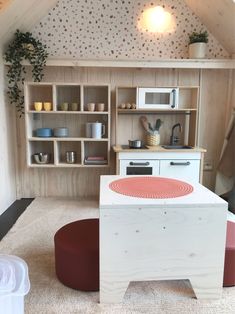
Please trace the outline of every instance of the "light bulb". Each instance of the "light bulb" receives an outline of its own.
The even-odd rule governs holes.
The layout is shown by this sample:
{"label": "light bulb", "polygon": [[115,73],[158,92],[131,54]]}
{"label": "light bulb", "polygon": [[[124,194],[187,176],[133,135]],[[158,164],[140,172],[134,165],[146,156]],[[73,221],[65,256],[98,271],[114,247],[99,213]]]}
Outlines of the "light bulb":
{"label": "light bulb", "polygon": [[148,10],[144,11],[141,17],[139,25],[139,28],[146,31],[151,32],[160,32],[158,33],[171,32],[174,28],[174,22],[172,17],[170,13],[164,10],[161,6],[157,6],[157,7],[146,9]]}

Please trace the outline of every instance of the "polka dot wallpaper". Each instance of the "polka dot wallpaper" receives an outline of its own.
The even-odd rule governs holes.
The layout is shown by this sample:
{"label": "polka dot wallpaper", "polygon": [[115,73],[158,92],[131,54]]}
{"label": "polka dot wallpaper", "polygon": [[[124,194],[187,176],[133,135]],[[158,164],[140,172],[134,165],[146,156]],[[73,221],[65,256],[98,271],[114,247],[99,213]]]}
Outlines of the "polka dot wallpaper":
{"label": "polka dot wallpaper", "polygon": [[[189,8],[183,0],[87,0],[59,0],[56,5],[41,21],[32,31],[34,36],[42,40],[48,47],[50,56],[64,58],[87,59],[101,59],[106,60],[110,59],[125,60],[150,60],[174,58],[188,58],[188,37],[190,33],[206,29],[199,19]],[[138,28],[138,23],[144,10],[159,5],[172,14],[175,21],[175,31],[166,34],[154,33],[143,31]],[[207,58],[225,58],[229,57],[227,52],[210,33],[207,54]]]}

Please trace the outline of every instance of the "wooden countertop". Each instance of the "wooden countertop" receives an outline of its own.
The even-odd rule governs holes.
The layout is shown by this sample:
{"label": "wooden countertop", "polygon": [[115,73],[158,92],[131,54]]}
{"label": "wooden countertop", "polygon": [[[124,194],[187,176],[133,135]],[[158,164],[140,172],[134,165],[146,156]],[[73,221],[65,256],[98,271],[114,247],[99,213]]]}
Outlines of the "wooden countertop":
{"label": "wooden countertop", "polygon": [[143,152],[164,152],[162,153],[169,152],[190,152],[188,153],[195,152],[200,152],[205,153],[206,151],[207,150],[199,147],[195,147],[191,149],[167,149],[162,147],[161,145],[157,146],[145,146],[148,148],[134,149],[128,148],[126,144],[124,148],[123,145],[116,145],[113,147],[114,152],[118,153],[121,152]]}

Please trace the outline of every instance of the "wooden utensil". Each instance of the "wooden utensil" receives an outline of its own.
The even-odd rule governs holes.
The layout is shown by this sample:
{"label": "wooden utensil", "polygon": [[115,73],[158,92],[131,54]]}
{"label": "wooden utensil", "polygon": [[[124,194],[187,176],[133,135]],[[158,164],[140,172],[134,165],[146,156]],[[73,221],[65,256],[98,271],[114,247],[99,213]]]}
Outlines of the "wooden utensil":
{"label": "wooden utensil", "polygon": [[144,129],[144,130],[148,132],[149,128],[148,127],[148,121],[146,116],[141,116],[140,119],[140,121]]}

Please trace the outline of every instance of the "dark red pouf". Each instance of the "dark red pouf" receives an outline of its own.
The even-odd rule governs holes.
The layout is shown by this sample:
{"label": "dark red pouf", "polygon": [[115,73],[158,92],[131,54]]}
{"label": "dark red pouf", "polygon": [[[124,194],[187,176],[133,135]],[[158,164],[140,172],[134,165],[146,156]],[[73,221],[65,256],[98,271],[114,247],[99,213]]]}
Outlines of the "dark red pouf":
{"label": "dark red pouf", "polygon": [[227,228],[226,245],[225,257],[224,272],[224,276],[223,285],[224,287],[235,286],[235,223],[228,220],[227,224]]}
{"label": "dark red pouf", "polygon": [[99,219],[84,219],[86,220],[75,221],[64,226],[56,232],[54,239],[55,247],[55,262],[56,274],[59,280],[65,285],[74,289],[85,291],[99,291]]}

